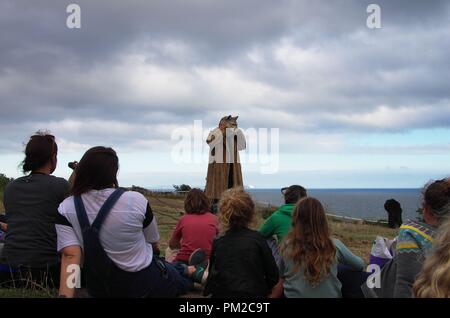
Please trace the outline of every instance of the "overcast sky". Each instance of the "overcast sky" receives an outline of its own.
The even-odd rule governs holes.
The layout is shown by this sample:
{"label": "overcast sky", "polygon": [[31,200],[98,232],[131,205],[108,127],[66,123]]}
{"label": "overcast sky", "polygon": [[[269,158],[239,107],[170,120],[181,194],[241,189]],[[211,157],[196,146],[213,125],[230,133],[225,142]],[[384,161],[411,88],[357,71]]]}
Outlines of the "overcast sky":
{"label": "overcast sky", "polygon": [[[121,165],[120,180],[123,185],[136,184],[149,187],[160,187],[183,183],[204,186],[207,161],[177,164],[170,155],[175,143],[171,138],[174,130],[181,127],[192,129],[195,120],[202,120],[205,131],[214,126],[223,115],[238,115],[241,128],[279,128],[279,170],[273,174],[261,174],[260,164],[243,163],[244,185],[259,187],[277,187],[297,183],[310,188],[325,187],[421,187],[428,179],[448,176],[450,157],[450,2],[399,0],[344,1],[180,0],[36,1],[1,0],[0,8],[0,171],[14,177],[21,176],[19,164],[23,157],[23,144],[37,129],[48,129],[57,137],[60,150],[57,175],[68,177],[67,161],[79,159],[89,147],[99,145],[112,146],[118,151]],[[66,6],[74,1],[81,6],[81,29],[66,28]],[[366,6],[375,2],[381,6],[381,29],[368,29]]]}

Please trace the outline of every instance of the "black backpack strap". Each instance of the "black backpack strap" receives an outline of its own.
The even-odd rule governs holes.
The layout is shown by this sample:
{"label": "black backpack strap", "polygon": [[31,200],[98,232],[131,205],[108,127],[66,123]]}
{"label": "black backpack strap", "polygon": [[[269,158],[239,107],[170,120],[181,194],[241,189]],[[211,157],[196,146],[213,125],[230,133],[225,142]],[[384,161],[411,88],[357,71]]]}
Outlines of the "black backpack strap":
{"label": "black backpack strap", "polygon": [[[114,205],[125,191],[123,188],[119,188],[115,190],[105,202],[98,213],[96,218],[92,224],[92,228],[98,233],[104,220]],[[84,233],[91,228],[84,204],[82,200],[81,196],[75,196],[74,199],[75,205],[78,221],[81,227],[82,233]]]}
{"label": "black backpack strap", "polygon": [[90,227],[90,226],[84,204],[82,200],[81,196],[77,195],[79,196],[74,196],[74,200],[77,217],[81,228],[83,234],[84,233],[91,228]]}
{"label": "black backpack strap", "polygon": [[95,231],[99,232],[104,220],[121,196],[122,194],[126,192],[123,188],[119,188],[115,190],[105,202],[98,213],[96,218],[93,222],[92,225],[92,229]]}

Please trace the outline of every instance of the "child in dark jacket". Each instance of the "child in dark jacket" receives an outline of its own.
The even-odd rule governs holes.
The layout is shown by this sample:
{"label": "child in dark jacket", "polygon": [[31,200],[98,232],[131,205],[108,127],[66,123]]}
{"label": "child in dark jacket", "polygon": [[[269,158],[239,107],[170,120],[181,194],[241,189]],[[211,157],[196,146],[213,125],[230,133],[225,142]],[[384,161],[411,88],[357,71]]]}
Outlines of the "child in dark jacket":
{"label": "child in dark jacket", "polygon": [[241,189],[230,189],[224,193],[219,204],[219,219],[225,233],[214,241],[211,254],[209,272],[204,294],[222,298],[231,297],[267,297],[279,280],[278,270],[274,259],[265,239],[259,232],[249,229],[255,214],[255,206],[250,196]]}

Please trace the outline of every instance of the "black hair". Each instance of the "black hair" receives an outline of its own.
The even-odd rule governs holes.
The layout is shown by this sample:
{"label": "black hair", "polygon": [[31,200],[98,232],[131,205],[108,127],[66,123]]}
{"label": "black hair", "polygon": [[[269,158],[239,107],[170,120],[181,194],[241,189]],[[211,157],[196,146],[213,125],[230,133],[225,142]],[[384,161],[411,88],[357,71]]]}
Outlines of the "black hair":
{"label": "black hair", "polygon": [[391,212],[389,211],[400,213],[402,212],[402,209],[400,204],[401,203],[394,199],[389,199],[388,201],[387,199],[384,205],[385,210]]}
{"label": "black hair", "polygon": [[388,213],[388,224],[390,228],[396,228],[400,227],[402,223],[403,223],[401,213],[402,215],[402,209],[400,204],[401,203],[394,199],[390,199],[385,202],[384,207],[385,209]]}
{"label": "black hair", "polygon": [[91,190],[99,190],[111,187],[118,188],[117,174],[119,167],[119,161],[116,152],[111,148],[98,146],[90,149],[85,153],[75,169],[75,180],[71,191],[73,195],[80,195]]}
{"label": "black hair", "polygon": [[290,186],[281,190],[284,196],[285,200],[285,204],[294,204],[301,199],[307,196],[307,192],[305,188],[299,185],[292,185]]}
{"label": "black hair", "polygon": [[424,206],[427,206],[432,214],[440,219],[450,213],[450,179],[442,179],[429,183],[424,189],[423,194]]}
{"label": "black hair", "polygon": [[21,164],[24,173],[36,171],[46,165],[50,161],[52,160],[54,155],[56,155],[58,151],[58,147],[55,141],[55,137],[52,135],[45,132],[38,131],[35,135],[31,136],[25,148],[25,157]]}

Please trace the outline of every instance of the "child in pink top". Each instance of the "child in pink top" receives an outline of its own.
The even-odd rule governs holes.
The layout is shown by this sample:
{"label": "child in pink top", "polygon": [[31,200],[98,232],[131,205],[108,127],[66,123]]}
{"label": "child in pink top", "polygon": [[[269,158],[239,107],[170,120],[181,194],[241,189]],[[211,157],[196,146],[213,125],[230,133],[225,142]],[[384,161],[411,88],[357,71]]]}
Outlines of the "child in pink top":
{"label": "child in pink top", "polygon": [[188,194],[185,200],[185,209],[186,215],[180,218],[169,242],[170,249],[178,251],[173,262],[180,261],[178,262],[188,263],[190,257],[193,252],[198,249],[202,249],[206,253],[206,257],[209,258],[213,241],[218,233],[218,218],[209,211],[209,201],[204,192],[199,189],[192,189]]}

